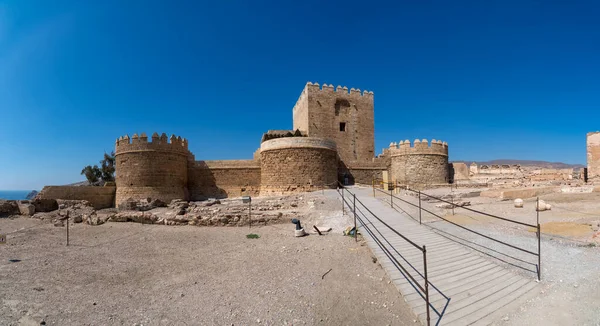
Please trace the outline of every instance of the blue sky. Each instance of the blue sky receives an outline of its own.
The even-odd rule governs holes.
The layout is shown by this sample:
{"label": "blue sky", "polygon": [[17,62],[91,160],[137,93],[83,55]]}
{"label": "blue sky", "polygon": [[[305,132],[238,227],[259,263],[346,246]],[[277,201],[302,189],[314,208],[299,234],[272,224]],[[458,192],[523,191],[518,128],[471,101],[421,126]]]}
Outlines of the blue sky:
{"label": "blue sky", "polygon": [[79,173],[84,165],[96,163],[120,135],[155,131],[187,137],[197,159],[234,159],[251,158],[265,130],[292,128],[292,108],[305,83],[309,81],[373,90],[375,95],[376,152],[396,140],[421,138],[447,140],[452,160],[527,159],[585,163],[585,133],[600,129],[600,6],[597,2],[557,1],[401,1],[390,2],[268,1],[54,1],[0,0],[0,189],[40,189],[43,185],[75,182],[83,179]]}

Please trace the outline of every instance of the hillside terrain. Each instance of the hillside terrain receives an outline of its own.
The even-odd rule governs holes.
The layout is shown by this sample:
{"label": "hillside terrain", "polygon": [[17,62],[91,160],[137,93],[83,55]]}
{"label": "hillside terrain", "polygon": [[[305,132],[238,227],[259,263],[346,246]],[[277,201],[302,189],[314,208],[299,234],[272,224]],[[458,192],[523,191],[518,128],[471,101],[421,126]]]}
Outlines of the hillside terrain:
{"label": "hillside terrain", "polygon": [[[572,168],[575,169],[584,168],[587,166],[580,164],[570,164],[559,162],[538,161],[534,160],[527,160],[505,159],[495,159],[497,160],[483,161],[475,161],[476,164],[481,165],[500,165],[504,164],[513,165],[515,164],[523,166],[531,166],[547,168],[560,169]],[[453,163],[458,163],[462,162],[468,165],[472,163],[472,161],[453,161]]]}

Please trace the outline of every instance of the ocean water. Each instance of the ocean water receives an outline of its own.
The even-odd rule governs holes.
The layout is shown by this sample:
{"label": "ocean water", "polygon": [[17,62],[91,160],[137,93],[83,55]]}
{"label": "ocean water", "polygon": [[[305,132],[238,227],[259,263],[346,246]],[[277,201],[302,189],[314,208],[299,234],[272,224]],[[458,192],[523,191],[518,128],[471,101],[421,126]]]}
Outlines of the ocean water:
{"label": "ocean water", "polygon": [[0,190],[0,199],[13,200],[25,200],[27,195],[32,191],[30,190]]}

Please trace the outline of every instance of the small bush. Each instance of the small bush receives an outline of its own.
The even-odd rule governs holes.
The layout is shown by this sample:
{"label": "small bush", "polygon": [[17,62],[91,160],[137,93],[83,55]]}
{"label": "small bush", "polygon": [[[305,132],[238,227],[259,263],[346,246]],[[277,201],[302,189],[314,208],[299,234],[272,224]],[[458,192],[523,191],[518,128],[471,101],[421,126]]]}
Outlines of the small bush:
{"label": "small bush", "polygon": [[252,234],[248,234],[245,236],[249,239],[257,239],[261,237],[257,234],[250,233]]}

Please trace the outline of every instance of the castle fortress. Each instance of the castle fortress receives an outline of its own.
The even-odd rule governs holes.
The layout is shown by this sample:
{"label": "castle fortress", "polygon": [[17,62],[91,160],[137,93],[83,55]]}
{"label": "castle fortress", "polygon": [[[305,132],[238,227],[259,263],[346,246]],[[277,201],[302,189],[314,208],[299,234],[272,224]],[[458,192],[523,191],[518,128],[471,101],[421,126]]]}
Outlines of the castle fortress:
{"label": "castle fortress", "polygon": [[440,141],[414,140],[414,147],[408,140],[392,145],[376,158],[374,154],[374,97],[373,92],[339,86],[314,84],[309,82],[302,91],[293,109],[293,130],[268,130],[262,137],[260,147],[252,160],[196,161],[194,156],[188,149],[187,140],[180,137],[154,134],[150,140],[145,134],[120,137],[116,142],[116,204],[128,199],[157,198],[167,202],[174,199],[200,200],[245,195],[277,195],[337,187],[338,182],[371,184],[372,180],[381,178],[386,171],[393,180],[405,184],[444,184],[450,182],[448,159],[448,145]]}
{"label": "castle fortress", "polygon": [[[404,185],[437,186],[457,181],[471,182],[477,179],[490,179],[488,171],[501,175],[507,173],[521,173],[518,166],[492,168],[472,165],[468,167],[463,163],[449,164],[448,144],[439,140],[416,139],[412,143],[408,140],[393,142],[380,155],[375,156],[374,131],[374,95],[371,91],[307,82],[293,108],[293,130],[270,130],[263,134],[259,148],[251,160],[197,160],[188,148],[188,141],[182,137],[153,134],[150,138],[144,133],[121,137],[116,140],[116,187],[112,203],[117,205],[128,199],[158,199],[168,202],[174,199],[199,200],[247,195],[277,195],[337,187],[338,182],[350,184],[370,184],[375,180],[383,180]],[[51,186],[44,189],[41,197],[67,199],[85,199],[98,206],[107,206],[110,189],[97,190],[102,194],[102,203],[92,195],[95,191],[75,192],[65,186]],[[597,178],[600,173],[600,133],[589,133],[588,138],[588,162],[590,166],[590,177]]]}

